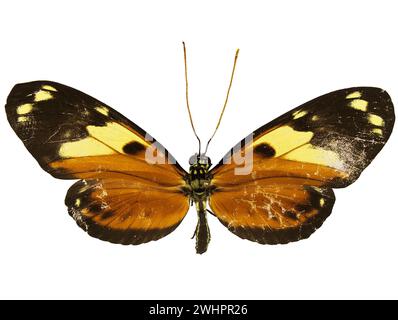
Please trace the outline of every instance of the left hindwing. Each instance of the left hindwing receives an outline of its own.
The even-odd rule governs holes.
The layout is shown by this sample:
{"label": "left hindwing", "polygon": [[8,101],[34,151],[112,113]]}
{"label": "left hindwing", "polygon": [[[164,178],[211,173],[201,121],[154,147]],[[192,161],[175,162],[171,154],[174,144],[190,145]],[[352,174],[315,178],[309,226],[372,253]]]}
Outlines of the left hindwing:
{"label": "left hindwing", "polygon": [[[331,188],[345,187],[355,181],[383,147],[391,134],[395,119],[393,105],[388,94],[383,89],[368,87],[357,87],[337,91],[321,96],[294,109],[255,131],[253,134],[233,148],[216,167],[212,169],[214,192],[210,198],[210,205],[216,215],[231,231],[244,238],[263,243],[283,243],[308,237],[323,221],[330,213],[335,199]],[[245,158],[244,165],[251,170],[243,174],[236,174],[243,165],[235,161],[236,155],[252,155]]]}

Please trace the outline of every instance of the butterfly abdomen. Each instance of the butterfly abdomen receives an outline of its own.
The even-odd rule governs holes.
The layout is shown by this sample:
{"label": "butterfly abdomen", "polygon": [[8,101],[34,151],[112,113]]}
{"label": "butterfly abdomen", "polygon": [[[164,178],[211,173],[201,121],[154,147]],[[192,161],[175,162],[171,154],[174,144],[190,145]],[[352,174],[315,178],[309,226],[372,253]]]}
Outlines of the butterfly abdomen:
{"label": "butterfly abdomen", "polygon": [[198,214],[198,221],[197,226],[195,231],[196,239],[196,253],[198,254],[202,254],[207,251],[208,245],[210,241],[211,238],[206,216],[206,201],[200,201],[196,203],[196,206]]}

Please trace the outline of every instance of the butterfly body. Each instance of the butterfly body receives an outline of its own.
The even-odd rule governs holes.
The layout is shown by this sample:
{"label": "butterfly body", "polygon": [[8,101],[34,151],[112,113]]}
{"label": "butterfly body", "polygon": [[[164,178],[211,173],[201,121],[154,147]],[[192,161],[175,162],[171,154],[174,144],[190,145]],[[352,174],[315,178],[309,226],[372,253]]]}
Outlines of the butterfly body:
{"label": "butterfly body", "polygon": [[205,252],[210,241],[210,231],[208,225],[206,216],[207,214],[207,210],[208,200],[214,187],[211,184],[211,180],[212,176],[209,171],[211,164],[210,158],[203,156],[194,156],[190,158],[193,159],[194,163],[190,165],[189,171],[185,179],[187,183],[185,190],[189,197],[191,204],[194,204],[198,215],[198,222],[195,231],[194,236],[196,236],[196,251],[200,254]]}
{"label": "butterfly body", "polygon": [[42,168],[56,178],[78,180],[68,190],[65,201],[69,214],[83,230],[93,237],[114,243],[135,245],[159,239],[171,233],[183,220],[191,204],[195,205],[199,220],[195,230],[197,254],[205,252],[211,238],[206,216],[208,206],[221,223],[238,237],[262,244],[282,244],[307,238],[322,225],[331,212],[335,201],[333,189],[345,187],[354,182],[385,145],[392,131],[395,119],[393,104],[387,92],[379,88],[357,87],[334,91],[302,104],[253,132],[231,149],[219,163],[212,167],[209,157],[196,155],[191,158],[189,172],[185,171],[164,147],[134,123],[107,105],[76,89],[52,81],[36,81],[16,85],[9,94],[6,106],[7,118],[12,128]]}

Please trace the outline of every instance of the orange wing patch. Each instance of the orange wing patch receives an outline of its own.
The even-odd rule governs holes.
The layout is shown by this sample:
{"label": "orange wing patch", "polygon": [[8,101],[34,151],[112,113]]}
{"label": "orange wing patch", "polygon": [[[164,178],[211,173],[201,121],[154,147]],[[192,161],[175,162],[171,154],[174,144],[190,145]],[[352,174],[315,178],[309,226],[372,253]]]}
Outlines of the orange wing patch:
{"label": "orange wing patch", "polygon": [[73,185],[69,190],[65,200],[69,213],[75,220],[80,227],[94,237],[114,243],[127,244],[139,244],[162,238],[174,230],[186,215],[189,207],[188,198],[176,187],[165,188],[146,180],[112,176],[104,179],[81,180]]}
{"label": "orange wing patch", "polygon": [[216,189],[210,198],[210,207],[218,218],[228,229],[239,237],[263,244],[282,244],[307,238],[319,227],[330,214],[335,200],[332,189],[305,185],[312,182],[304,179],[290,178],[269,178],[234,187]]}
{"label": "orange wing patch", "polygon": [[283,177],[287,178],[292,177],[304,179],[303,181],[307,181],[311,185],[320,185],[326,183],[337,185],[342,180],[347,178],[347,173],[338,169],[333,168],[310,163],[301,162],[276,158],[265,158],[254,153],[251,163],[246,164],[252,166],[252,171],[247,175],[237,175],[234,170],[239,166],[234,163],[224,165],[216,168],[212,171],[213,175],[212,183],[216,186],[220,187],[235,186],[241,184],[249,183],[255,180],[269,179],[275,177]]}

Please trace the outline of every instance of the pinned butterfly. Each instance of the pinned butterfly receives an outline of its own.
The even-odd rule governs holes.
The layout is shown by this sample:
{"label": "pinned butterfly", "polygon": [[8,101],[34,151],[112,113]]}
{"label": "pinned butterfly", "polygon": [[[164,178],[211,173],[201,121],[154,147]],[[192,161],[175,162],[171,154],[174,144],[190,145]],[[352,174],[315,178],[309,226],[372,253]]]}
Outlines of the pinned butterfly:
{"label": "pinned butterfly", "polygon": [[[200,140],[196,134],[189,108],[186,51],[184,47],[187,106],[192,127],[199,142],[199,150],[190,160],[189,172],[185,171],[168,152],[165,148],[138,126],[110,107],[86,94],[61,84],[48,81],[38,81],[16,85],[9,95],[6,106],[8,120],[15,132],[44,170],[59,179],[80,179],[67,192],[65,202],[69,213],[81,228],[94,237],[114,243],[137,245],[162,238],[172,232],[183,220],[191,204],[195,205],[199,217],[195,233],[197,254],[207,251],[210,235],[206,216],[209,211],[236,236],[263,244],[282,244],[307,238],[318,228],[331,213],[335,197],[332,189],[345,187],[354,182],[380,151],[391,134],[395,119],[393,105],[387,91],[371,87],[357,87],[340,90],[323,95],[288,112],[260,128],[239,143],[213,168],[207,153],[208,141],[205,152],[201,152]],[[227,94],[221,117],[224,112],[236,65],[237,51]],[[220,124],[220,118],[212,137]],[[244,163],[236,159],[245,159]]]}

